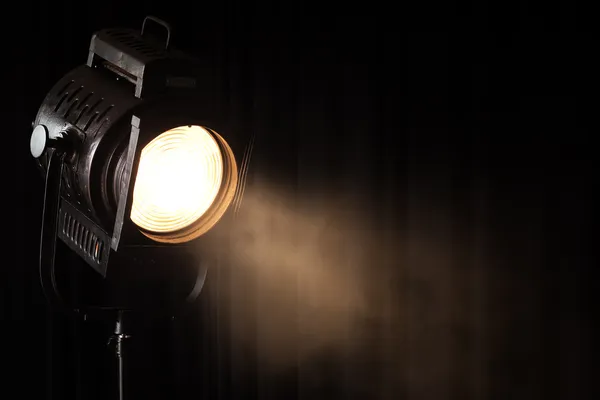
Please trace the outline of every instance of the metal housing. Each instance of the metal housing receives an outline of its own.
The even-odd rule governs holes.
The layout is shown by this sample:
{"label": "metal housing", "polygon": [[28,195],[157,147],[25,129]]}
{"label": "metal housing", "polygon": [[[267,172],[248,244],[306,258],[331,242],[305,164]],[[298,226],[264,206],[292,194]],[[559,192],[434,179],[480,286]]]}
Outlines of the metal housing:
{"label": "metal housing", "polygon": [[[205,126],[225,136],[236,157],[239,178],[237,192],[231,207],[238,207],[245,180],[253,140],[250,136],[231,135],[218,103],[213,97],[215,93],[214,81],[204,78],[202,65],[196,60],[168,46],[170,32],[165,42],[139,32],[129,29],[105,29],[94,34],[91,41],[87,63],[74,69],[57,82],[47,95],[36,116],[34,126],[42,125],[47,129],[49,138],[67,137],[73,141],[74,151],[65,161],[62,186],[58,236],[102,275],[105,276],[111,247],[115,251],[120,247],[122,231],[132,245],[149,244],[147,238],[140,234],[127,223],[133,183],[128,179],[134,175],[140,150],[159,133],[174,126],[195,124]],[[46,169],[48,154],[38,158],[41,168]]]}

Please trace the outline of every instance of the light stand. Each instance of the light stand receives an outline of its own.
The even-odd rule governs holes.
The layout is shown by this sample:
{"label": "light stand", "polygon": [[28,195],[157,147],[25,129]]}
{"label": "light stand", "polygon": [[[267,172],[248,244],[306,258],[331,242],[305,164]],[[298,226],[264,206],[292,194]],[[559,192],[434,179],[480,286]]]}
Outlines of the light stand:
{"label": "light stand", "polygon": [[125,340],[130,338],[131,336],[124,333],[124,311],[120,309],[117,313],[117,316],[114,333],[110,338],[108,343],[109,345],[113,344],[115,349],[115,354],[117,359],[118,365],[118,369],[117,373],[118,379],[118,384],[119,400],[124,400],[124,381],[123,377],[124,373],[124,357],[123,344]]}

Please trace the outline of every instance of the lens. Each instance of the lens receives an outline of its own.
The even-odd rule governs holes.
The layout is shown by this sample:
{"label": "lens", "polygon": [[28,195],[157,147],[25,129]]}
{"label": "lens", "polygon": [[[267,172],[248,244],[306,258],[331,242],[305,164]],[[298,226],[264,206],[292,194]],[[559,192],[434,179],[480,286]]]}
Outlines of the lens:
{"label": "lens", "polygon": [[186,126],[172,129],[163,133],[155,138],[142,150],[134,189],[131,216],[132,221],[142,229],[152,233],[162,234],[179,231],[191,226],[204,216],[218,197],[224,178],[225,162],[218,139],[205,128],[198,126]]}

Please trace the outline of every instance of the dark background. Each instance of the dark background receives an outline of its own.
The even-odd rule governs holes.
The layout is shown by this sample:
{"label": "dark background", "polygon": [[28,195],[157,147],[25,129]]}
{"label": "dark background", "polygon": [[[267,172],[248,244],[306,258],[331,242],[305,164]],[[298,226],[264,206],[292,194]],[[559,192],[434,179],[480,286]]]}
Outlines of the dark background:
{"label": "dark background", "polygon": [[[155,323],[133,339],[127,390],[130,398],[287,399],[582,399],[590,396],[594,378],[591,350],[592,187],[596,184],[595,153],[586,120],[591,113],[589,81],[593,51],[582,12],[572,2],[541,6],[525,1],[514,7],[477,2],[467,5],[431,4],[409,7],[393,3],[193,2],[184,3],[112,2],[23,3],[4,15],[4,111],[6,170],[10,178],[1,192],[9,215],[2,261],[3,398],[94,398],[114,398],[114,360],[104,344],[112,326],[97,322],[78,324],[48,311],[37,280],[37,254],[44,183],[28,152],[30,125],[46,93],[65,72],[85,61],[92,32],[109,26],[139,27],[145,15],[154,14],[174,25],[172,44],[206,59],[220,78],[232,120],[258,135],[249,187],[274,187],[285,196],[285,209],[315,208],[362,239],[339,246],[361,281],[380,295],[376,303],[385,311],[347,332],[355,346],[331,346],[308,357],[300,356],[308,341],[300,321],[290,328],[297,335],[284,346],[299,357],[283,366],[262,357],[274,343],[261,337],[260,328],[270,318],[283,325],[290,320],[277,314],[278,297],[265,298],[258,279],[248,279],[243,297],[250,306],[244,333],[254,345],[241,351],[234,345],[236,304],[218,289],[235,279],[234,267],[210,275],[195,315],[173,323]],[[361,224],[345,224],[359,212]],[[293,306],[281,312],[294,315]]]}

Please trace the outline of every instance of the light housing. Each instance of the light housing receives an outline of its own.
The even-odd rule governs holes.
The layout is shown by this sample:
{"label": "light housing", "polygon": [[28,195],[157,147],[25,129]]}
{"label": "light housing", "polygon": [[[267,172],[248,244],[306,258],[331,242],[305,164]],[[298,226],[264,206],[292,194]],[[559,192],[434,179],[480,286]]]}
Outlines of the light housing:
{"label": "light housing", "polygon": [[[54,239],[59,238],[104,278],[108,278],[108,261],[116,252],[135,254],[128,259],[139,261],[142,247],[144,255],[174,252],[198,254],[198,239],[209,235],[240,203],[253,142],[253,137],[245,132],[235,132],[225,117],[225,109],[216,79],[207,65],[169,46],[170,26],[153,17],[146,17],[140,31],[129,29],[105,29],[93,34],[86,64],[76,67],[57,82],[47,95],[37,113],[31,138],[31,152],[46,175],[46,189],[41,264],[45,294],[57,294],[54,260]],[[144,26],[150,20],[163,26],[167,33],[165,41],[144,32]],[[187,196],[174,183],[187,184]],[[175,167],[186,167],[178,173],[164,174]],[[156,162],[172,161],[156,170]],[[197,281],[189,293],[198,293]],[[201,267],[195,273],[203,278],[204,271]]]}

